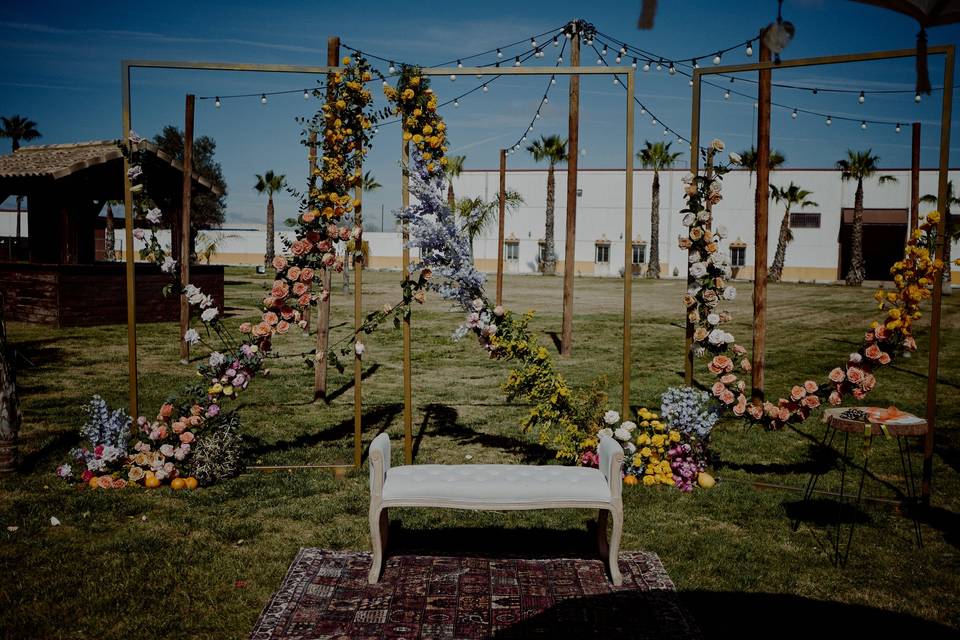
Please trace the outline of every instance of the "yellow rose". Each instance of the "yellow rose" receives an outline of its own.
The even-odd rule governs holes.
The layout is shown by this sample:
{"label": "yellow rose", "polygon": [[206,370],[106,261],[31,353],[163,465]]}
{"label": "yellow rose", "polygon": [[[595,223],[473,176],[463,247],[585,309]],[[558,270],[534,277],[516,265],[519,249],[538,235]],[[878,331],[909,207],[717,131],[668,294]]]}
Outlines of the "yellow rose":
{"label": "yellow rose", "polygon": [[653,475],[645,475],[643,478],[643,484],[646,486],[650,486],[654,485],[656,481]]}

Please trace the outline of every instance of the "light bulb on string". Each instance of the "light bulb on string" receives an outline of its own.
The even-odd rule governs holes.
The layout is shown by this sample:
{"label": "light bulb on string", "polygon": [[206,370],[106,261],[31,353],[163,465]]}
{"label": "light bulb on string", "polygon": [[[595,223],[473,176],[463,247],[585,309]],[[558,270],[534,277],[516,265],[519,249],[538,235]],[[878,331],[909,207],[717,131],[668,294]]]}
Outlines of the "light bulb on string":
{"label": "light bulb on string", "polygon": [[760,104],[756,101],[755,100],[753,104],[754,108],[754,109],[758,109],[759,105]]}
{"label": "light bulb on string", "polygon": [[563,63],[563,58],[562,56],[558,56],[557,59],[557,65],[559,65]]}
{"label": "light bulb on string", "polygon": [[531,38],[530,45],[531,43],[531,48],[537,49],[537,43],[535,39],[536,38]]}
{"label": "light bulb on string", "polygon": [[388,87],[389,86],[389,82],[387,80],[383,80],[382,84],[384,88]]}
{"label": "light bulb on string", "polygon": [[724,93],[724,98],[725,100],[729,100],[730,96],[731,95],[729,90],[726,90]]}
{"label": "light bulb on string", "polygon": [[519,56],[516,56],[515,58],[514,65],[515,67],[519,67],[521,66],[521,62]]}
{"label": "light bulb on string", "polygon": [[542,116],[540,112],[541,111],[537,111],[535,117],[537,119],[541,119],[542,117]]}
{"label": "light bulb on string", "polygon": [[646,110],[644,106],[642,105],[641,104],[640,115],[644,115],[646,114]]}
{"label": "light bulb on string", "polygon": [[527,140],[527,136],[525,134],[523,137],[522,135],[521,141],[524,142]]}
{"label": "light bulb on string", "polygon": [[814,95],[818,95],[819,91],[818,88],[814,88],[812,91],[813,96]]}
{"label": "light bulb on string", "polygon": [[645,62],[642,68],[644,72],[648,72],[650,69],[650,61],[645,61]]}
{"label": "light bulb on string", "polygon": [[652,118],[651,121],[651,125],[655,126],[659,123],[658,122],[656,118]]}
{"label": "light bulb on string", "polygon": [[503,56],[502,52],[499,48],[496,50],[496,54],[497,58],[502,58]]}
{"label": "light bulb on string", "polygon": [[662,69],[662,59],[657,62],[656,69],[657,71],[661,71]]}
{"label": "light bulb on string", "polygon": [[559,46],[559,40],[557,36],[554,36],[553,41],[553,46]]}
{"label": "light bulb on string", "polygon": [[897,123],[895,127],[895,131],[896,133],[900,133],[901,131],[901,127],[900,123]]}
{"label": "light bulb on string", "polygon": [[215,97],[215,101],[214,104],[215,108],[220,108],[221,106],[221,101],[219,97],[217,97],[219,96]]}
{"label": "light bulb on string", "polygon": [[866,121],[862,121],[860,127],[862,130],[866,130],[867,128],[867,123]]}
{"label": "light bulb on string", "polygon": [[388,71],[391,75],[396,73],[396,69],[395,64],[391,61],[389,64]]}
{"label": "light bulb on string", "polygon": [[718,53],[714,56],[713,60],[713,64],[718,66],[721,62],[721,55],[722,54]]}
{"label": "light bulb on string", "polygon": [[463,68],[463,64],[462,64],[461,60],[458,59],[457,62],[457,68]]}
{"label": "light bulb on string", "polygon": [[621,56],[626,55],[627,51],[626,45],[622,44],[619,50],[619,53]]}
{"label": "light bulb on string", "polygon": [[556,79],[555,77],[551,77],[550,83],[551,85],[555,85],[556,83]]}
{"label": "light bulb on string", "polygon": [[692,62],[692,65],[694,69],[698,69],[700,66],[698,60],[699,59],[694,58]]}
{"label": "light bulb on string", "polygon": [[608,52],[607,46],[605,45],[604,45],[601,51],[601,55],[604,56],[606,56]]}
{"label": "light bulb on string", "polygon": [[454,107],[457,108],[459,107],[459,103],[458,99],[454,99],[453,104]]}
{"label": "light bulb on string", "polygon": [[825,121],[825,123],[828,127],[829,126],[832,124],[832,120],[831,116],[828,115]]}
{"label": "light bulb on string", "polygon": [[918,91],[915,95],[914,99],[915,103],[920,103],[922,98],[920,93]]}
{"label": "light bulb on string", "polygon": [[449,77],[451,81],[456,81],[457,77],[456,74],[451,74]]}
{"label": "light bulb on string", "polygon": [[797,119],[798,115],[798,113],[797,109],[794,109],[791,114],[791,118],[793,119]]}
{"label": "light bulb on string", "polygon": [[601,58],[598,58],[596,62],[597,65],[601,65],[603,62]]}
{"label": "light bulb on string", "polygon": [[484,93],[488,92],[488,86],[489,85],[485,84],[483,85],[482,86],[482,90]]}
{"label": "light bulb on string", "polygon": [[310,98],[309,91],[305,89],[303,94],[303,98],[306,100],[308,100]]}
{"label": "light bulb on string", "polygon": [[587,154],[587,150],[584,148],[583,147],[580,151],[580,155],[584,158]]}
{"label": "light bulb on string", "polygon": [[663,134],[664,136],[668,136],[670,134],[669,129],[664,128]]}
{"label": "light bulb on string", "polygon": [[620,64],[622,60],[621,56],[619,55],[617,55],[615,59],[616,64]]}
{"label": "light bulb on string", "polygon": [[752,41],[748,41],[747,46],[746,44],[745,55],[750,58],[753,54],[753,52]]}
{"label": "light bulb on string", "polygon": [[532,122],[529,126],[527,131],[529,132],[533,130],[534,127]]}
{"label": "light bulb on string", "polygon": [[636,70],[638,65],[637,58],[634,57],[632,60],[632,64],[631,65],[632,69]]}
{"label": "light bulb on string", "polygon": [[615,85],[619,85],[620,83],[619,79],[615,76],[614,76],[613,80],[613,84]]}
{"label": "light bulb on string", "polygon": [[565,31],[564,34],[566,38],[566,39],[570,40],[571,39],[573,34],[571,32],[567,31]]}
{"label": "light bulb on string", "polygon": [[586,41],[586,42],[588,46],[592,46],[593,44],[593,39],[592,37],[588,37]]}
{"label": "light bulb on string", "polygon": [[858,99],[858,103],[863,104],[865,101],[865,94],[862,90],[859,94]]}
{"label": "light bulb on string", "polygon": [[268,100],[265,94],[262,94],[260,100],[261,104],[266,105]]}
{"label": "light bulb on string", "polygon": [[543,103],[545,104],[549,102],[549,100],[547,96],[545,95],[543,99]]}
{"label": "light bulb on string", "polygon": [[481,74],[477,74],[476,77],[478,79],[482,79],[483,77],[483,75]]}
{"label": "light bulb on string", "polygon": [[671,61],[668,71],[670,75],[675,75],[676,73],[676,69],[673,63]]}
{"label": "light bulb on string", "polygon": [[694,83],[693,80],[692,76],[688,81],[688,85],[692,87]]}

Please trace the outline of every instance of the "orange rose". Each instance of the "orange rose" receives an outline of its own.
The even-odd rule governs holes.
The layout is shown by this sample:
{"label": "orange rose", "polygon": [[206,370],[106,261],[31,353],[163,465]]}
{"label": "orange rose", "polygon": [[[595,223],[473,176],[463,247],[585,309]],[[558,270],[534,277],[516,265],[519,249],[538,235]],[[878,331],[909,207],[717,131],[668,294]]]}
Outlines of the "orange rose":
{"label": "orange rose", "polygon": [[173,405],[169,403],[162,404],[160,411],[160,417],[165,419],[170,417],[172,414],[174,409]]}
{"label": "orange rose", "polygon": [[311,296],[309,293],[305,293],[298,298],[298,304],[303,307],[305,307],[309,305],[311,301]]}
{"label": "orange rose", "polygon": [[810,409],[814,409],[820,406],[820,402],[819,398],[815,395],[807,395],[802,399],[802,404]]}
{"label": "orange rose", "polygon": [[314,270],[310,268],[305,268],[301,270],[300,280],[305,283],[309,283],[313,281],[314,275]]}
{"label": "orange rose", "polygon": [[276,325],[278,321],[278,317],[276,313],[272,312],[267,312],[262,315],[262,319],[266,324],[271,325]]}
{"label": "orange rose", "polygon": [[272,261],[272,265],[277,271],[281,271],[286,268],[287,264],[287,260],[282,256],[275,256]]}
{"label": "orange rose", "polygon": [[280,280],[276,280],[273,284],[271,291],[271,295],[281,300],[285,298],[289,293],[289,285],[285,282]]}
{"label": "orange rose", "polygon": [[297,266],[293,266],[288,269],[286,275],[287,279],[291,281],[296,281],[299,279],[301,272],[301,268]]}
{"label": "orange rose", "polygon": [[844,372],[839,366],[830,372],[828,377],[832,382],[837,383],[842,383],[846,376]]}
{"label": "orange rose", "polygon": [[277,332],[280,334],[286,334],[289,329],[290,325],[287,321],[281,320],[277,325]]}

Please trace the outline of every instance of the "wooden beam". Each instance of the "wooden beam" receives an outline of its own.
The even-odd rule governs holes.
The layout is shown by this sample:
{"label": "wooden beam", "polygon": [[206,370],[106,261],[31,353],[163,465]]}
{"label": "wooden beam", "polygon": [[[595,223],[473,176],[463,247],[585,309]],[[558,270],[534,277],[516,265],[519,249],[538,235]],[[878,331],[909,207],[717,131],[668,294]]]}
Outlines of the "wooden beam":
{"label": "wooden beam", "polygon": [[624,271],[623,316],[622,375],[622,390],[621,415],[624,420],[628,419],[630,412],[631,371],[632,351],[631,341],[632,333],[632,296],[633,198],[634,156],[634,120],[635,76],[631,69],[627,69],[625,129],[625,162],[624,175],[625,179],[624,230]]}
{"label": "wooden beam", "polygon": [[[138,415],[138,391],[136,312],[135,258],[133,230],[134,225],[131,186],[129,175],[130,164],[129,158],[125,155],[123,163],[125,234],[125,248],[124,246],[127,307],[128,375],[128,399],[129,413],[133,420],[130,429],[137,430],[136,419]],[[122,102],[121,119],[122,139],[126,148],[130,150],[129,134],[131,129],[130,80],[129,66],[123,61],[121,67]]]}
{"label": "wooden beam", "polygon": [[[753,302],[752,387],[751,395],[754,402],[764,401],[767,282],[767,267],[769,196],[770,120],[771,110],[772,74],[769,66],[759,70],[757,124],[757,182],[755,196],[755,234]],[[762,30],[759,38],[760,46],[760,65],[771,62],[771,50],[765,45]]]}
{"label": "wooden beam", "polygon": [[[328,365],[326,356],[329,340],[331,281],[330,268],[324,267],[321,270],[321,282],[324,295],[318,302],[316,348],[317,358],[315,359],[314,376],[314,400],[324,399],[326,394]],[[340,50],[340,39],[336,36],[330,36],[327,43],[327,59],[329,67],[336,67],[339,62]],[[330,100],[332,93],[330,78],[328,73],[328,80],[327,99]],[[312,161],[316,163],[315,156]]]}
{"label": "wooden beam", "polygon": [[[937,412],[937,386],[939,363],[939,348],[944,278],[938,277],[934,279],[933,287],[926,402],[926,417],[928,428],[924,441],[924,455],[921,486],[921,496],[923,504],[928,507],[930,502],[932,475],[932,463]],[[943,215],[948,196],[950,144],[953,92],[949,89],[954,83],[955,47],[948,46],[945,57],[942,99],[938,192],[938,206]],[[945,249],[946,216],[941,215],[937,228],[935,257],[943,261]],[[943,266],[949,274],[950,264]]]}
{"label": "wooden beam", "polygon": [[[192,189],[192,163],[194,132],[195,95],[187,94],[185,98],[183,172],[183,180],[180,231],[180,277],[181,287],[185,287],[190,281],[190,252]],[[186,294],[181,290],[179,298],[180,308],[180,333],[179,340],[180,364],[189,364],[189,345],[184,336],[189,328],[190,316],[190,306]]]}
{"label": "wooden beam", "polygon": [[912,133],[911,179],[911,200],[909,234],[918,227],[919,211],[919,197],[920,199],[919,187],[921,152],[921,122],[914,122],[911,127]]}
{"label": "wooden beam", "polygon": [[[359,468],[361,464],[362,430],[362,357],[354,349],[354,466]],[[355,339],[359,337],[362,322],[362,277],[363,269],[362,246],[362,231],[354,240],[354,250],[353,255],[358,257],[352,260],[354,271],[354,321]],[[354,224],[362,230],[362,212],[363,185],[362,178],[355,191],[356,199],[354,214]]]}
{"label": "wooden beam", "polygon": [[[569,97],[567,160],[567,179],[564,262],[563,307],[561,334],[561,357],[570,357],[572,350],[573,296],[575,270],[575,248],[577,201],[577,188],[579,121],[579,108],[580,80],[578,75],[570,76]],[[571,39],[571,67],[580,67],[580,33],[574,33]]]}
{"label": "wooden beam", "polygon": [[[411,326],[410,309],[402,321],[403,392],[404,456],[405,464],[413,464],[412,420],[412,375],[411,352]],[[401,160],[402,165],[401,188],[402,204],[403,208],[408,208],[410,203],[409,188],[409,144],[406,140],[402,141]],[[402,275],[403,281],[407,280],[410,274],[409,225],[406,221],[402,225]],[[401,127],[401,140],[406,128]]]}
{"label": "wooden beam", "polygon": [[[904,58],[915,58],[917,53],[915,48],[848,54],[832,55],[808,58],[786,59],[779,62],[772,62],[769,58],[765,60],[761,59],[759,63],[746,63],[742,64],[704,67],[702,71],[703,75],[728,74],[744,72],[816,66]],[[937,45],[928,47],[928,55],[947,55],[954,45]]]}
{"label": "wooden beam", "polygon": [[496,287],[496,305],[502,305],[503,278],[504,268],[505,216],[506,194],[506,149],[501,149],[499,153],[499,194],[498,203],[499,207],[498,230],[498,253]]}

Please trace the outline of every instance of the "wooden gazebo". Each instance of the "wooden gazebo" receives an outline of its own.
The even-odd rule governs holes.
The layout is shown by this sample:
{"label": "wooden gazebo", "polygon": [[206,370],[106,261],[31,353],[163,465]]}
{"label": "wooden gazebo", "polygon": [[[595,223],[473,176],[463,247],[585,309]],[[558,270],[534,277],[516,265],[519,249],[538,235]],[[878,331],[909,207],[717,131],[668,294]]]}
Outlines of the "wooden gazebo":
{"label": "wooden gazebo", "polygon": [[[95,141],[81,143],[22,147],[12,155],[0,156],[0,202],[12,195],[25,196],[28,210],[28,262],[0,262],[0,286],[4,314],[7,319],[67,326],[121,323],[126,320],[124,264],[117,262],[97,262],[96,241],[99,215],[107,201],[123,201],[123,156],[117,141]],[[177,297],[163,298],[161,290],[170,279],[152,264],[138,264],[136,276],[137,292],[137,320],[141,322],[176,320],[179,313]],[[149,192],[170,197],[164,200],[180,203],[183,179],[181,162],[145,141],[140,147],[147,151],[144,170],[149,175]],[[192,280],[223,305],[223,267],[197,266],[192,268]],[[194,173],[193,178],[194,189],[220,193],[210,181]],[[180,220],[179,211],[174,211],[169,219]],[[175,229],[172,238],[180,238]]]}

